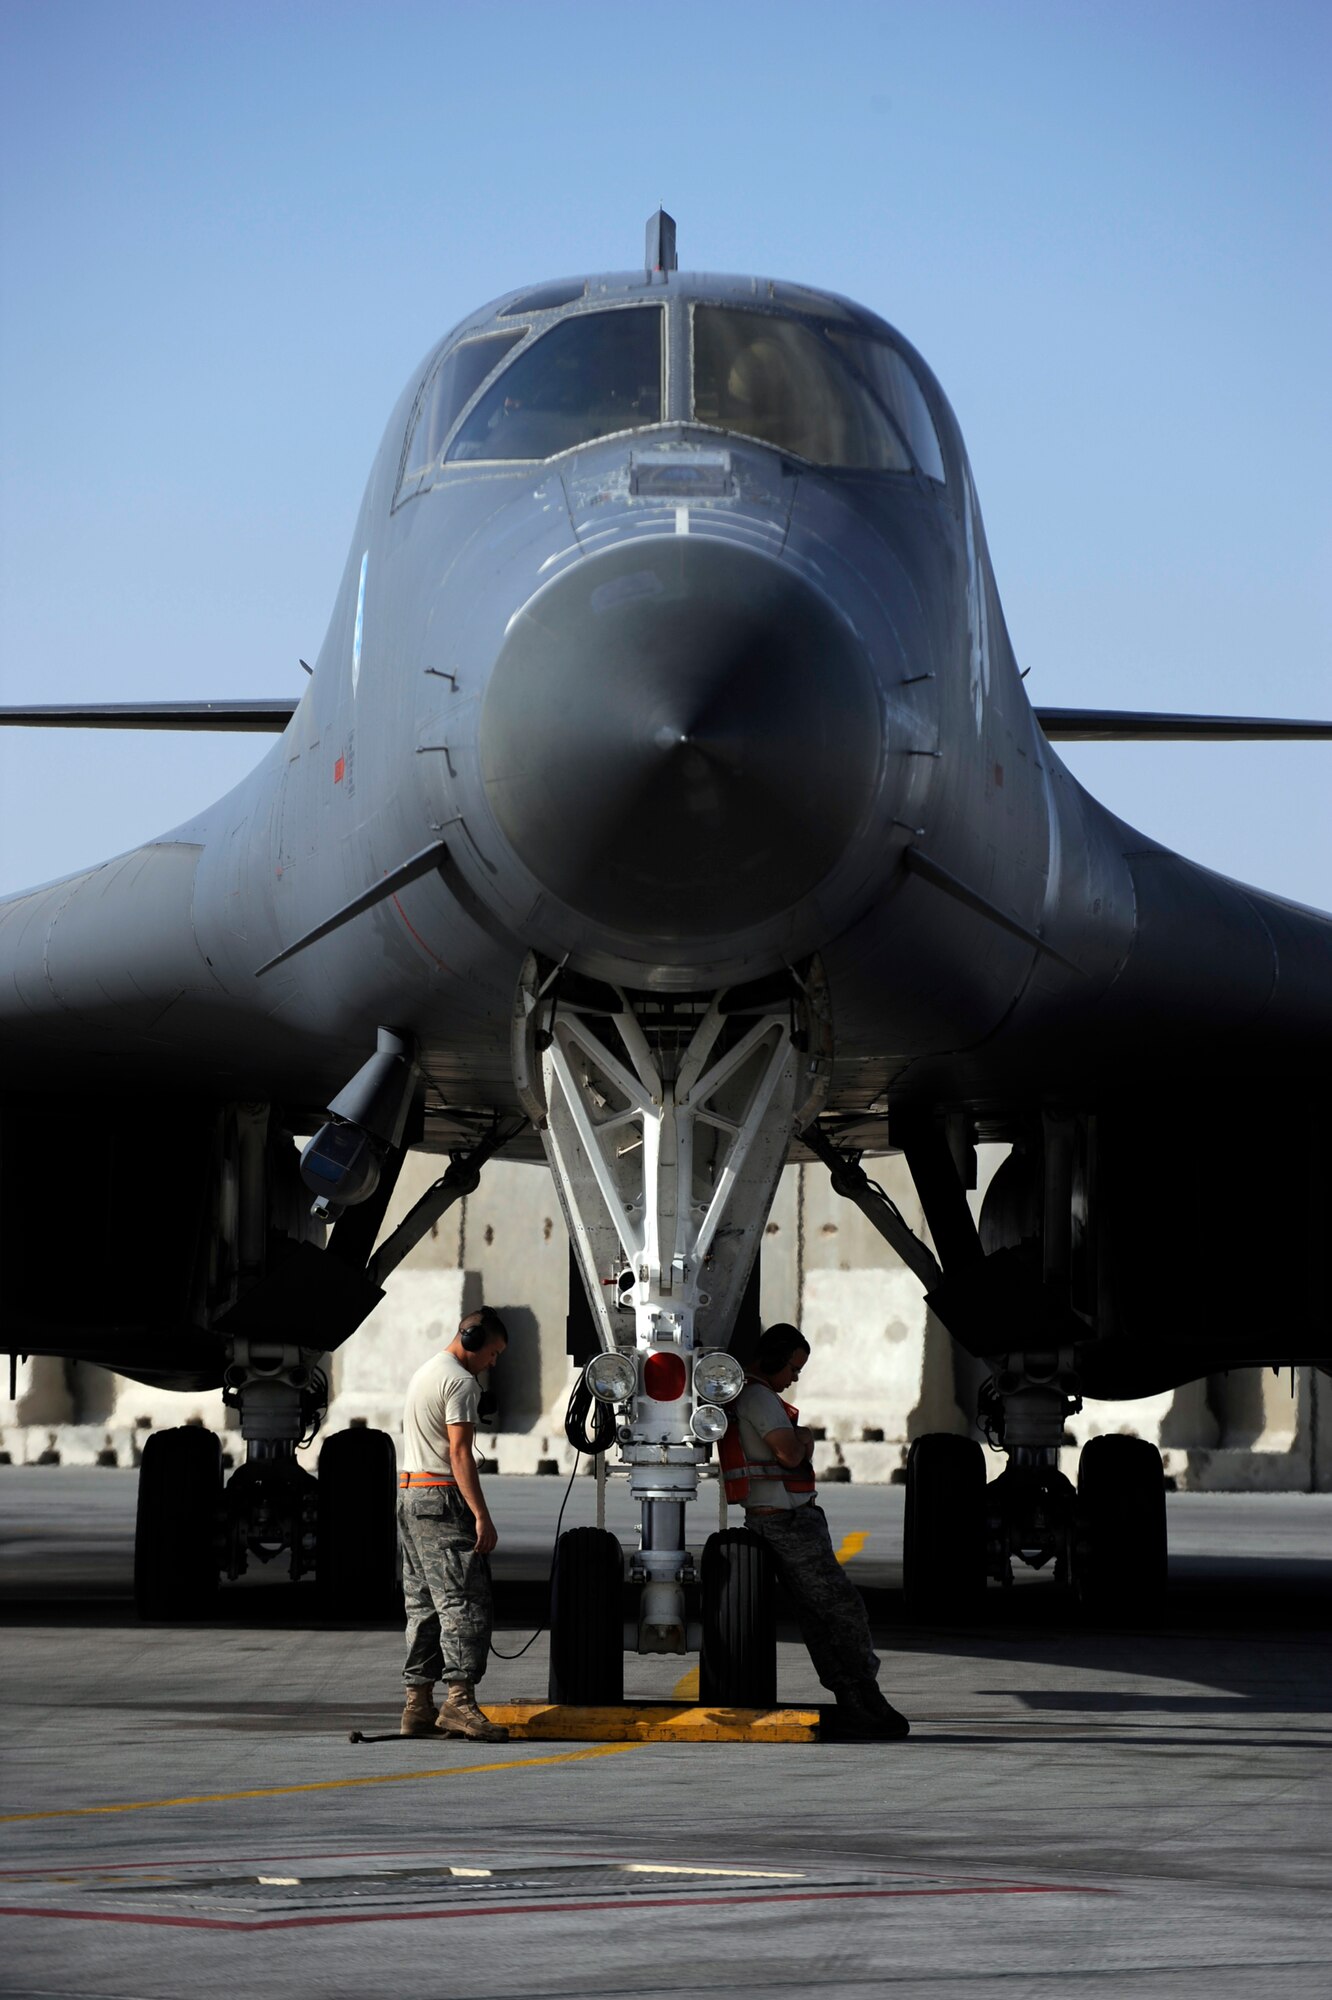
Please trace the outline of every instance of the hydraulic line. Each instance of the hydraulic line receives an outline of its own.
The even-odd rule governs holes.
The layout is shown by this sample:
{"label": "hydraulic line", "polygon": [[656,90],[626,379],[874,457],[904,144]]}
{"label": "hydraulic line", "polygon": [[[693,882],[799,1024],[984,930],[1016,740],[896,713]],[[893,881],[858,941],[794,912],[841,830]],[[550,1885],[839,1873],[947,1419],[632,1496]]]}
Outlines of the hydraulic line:
{"label": "hydraulic line", "polygon": [[611,1405],[593,1397],[581,1371],[571,1392],[564,1421],[566,1439],[577,1453],[595,1458],[609,1449],[615,1438],[614,1412]]}
{"label": "hydraulic line", "polygon": [[[569,1399],[564,1420],[565,1435],[577,1455],[594,1457],[606,1451],[614,1440],[615,1431],[613,1410],[610,1406],[593,1398],[580,1371]],[[561,1503],[554,1536],[547,1582],[547,1609],[545,1618],[517,1652],[505,1653],[496,1648],[492,1639],[489,1650],[494,1657],[510,1661],[521,1658],[550,1623],[550,1595],[562,1522],[578,1469],[577,1456]]]}

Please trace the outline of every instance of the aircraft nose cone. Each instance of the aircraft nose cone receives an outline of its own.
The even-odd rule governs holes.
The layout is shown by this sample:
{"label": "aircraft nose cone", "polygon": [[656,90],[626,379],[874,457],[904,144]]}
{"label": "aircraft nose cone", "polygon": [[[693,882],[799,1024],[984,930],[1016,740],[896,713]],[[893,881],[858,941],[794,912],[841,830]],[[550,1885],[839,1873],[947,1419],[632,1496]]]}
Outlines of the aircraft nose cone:
{"label": "aircraft nose cone", "polygon": [[870,669],[849,626],[810,585],[769,557],[696,536],[676,536],[591,557],[547,587],[514,619],[490,680],[479,728],[482,775],[493,810],[513,849],[543,886],[588,919],[623,932],[681,942],[749,929],[801,901],[835,866],[864,818],[876,784],[881,744],[878,702]]}

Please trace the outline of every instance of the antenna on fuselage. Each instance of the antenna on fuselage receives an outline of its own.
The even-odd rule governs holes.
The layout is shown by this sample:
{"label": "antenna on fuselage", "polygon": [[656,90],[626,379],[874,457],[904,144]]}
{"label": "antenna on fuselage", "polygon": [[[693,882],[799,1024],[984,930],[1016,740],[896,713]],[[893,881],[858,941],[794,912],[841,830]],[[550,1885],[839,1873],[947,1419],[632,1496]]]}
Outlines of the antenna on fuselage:
{"label": "antenna on fuselage", "polygon": [[647,272],[651,275],[663,274],[678,269],[675,220],[663,209],[659,208],[648,221],[646,228],[646,242],[645,263]]}

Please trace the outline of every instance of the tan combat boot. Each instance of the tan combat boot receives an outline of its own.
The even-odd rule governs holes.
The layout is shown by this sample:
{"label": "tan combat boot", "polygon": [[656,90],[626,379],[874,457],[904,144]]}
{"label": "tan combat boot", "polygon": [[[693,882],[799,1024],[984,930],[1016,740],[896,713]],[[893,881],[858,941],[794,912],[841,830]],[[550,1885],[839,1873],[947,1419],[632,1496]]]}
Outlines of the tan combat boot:
{"label": "tan combat boot", "polygon": [[472,1686],[464,1682],[450,1682],[447,1700],[441,1706],[435,1724],[437,1730],[448,1735],[486,1742],[507,1741],[509,1732],[505,1727],[490,1722],[476,1703]]}
{"label": "tan combat boot", "polygon": [[437,1712],[433,1698],[433,1684],[415,1684],[406,1687],[406,1697],[400,1724],[400,1734],[405,1737],[430,1736],[434,1733]]}

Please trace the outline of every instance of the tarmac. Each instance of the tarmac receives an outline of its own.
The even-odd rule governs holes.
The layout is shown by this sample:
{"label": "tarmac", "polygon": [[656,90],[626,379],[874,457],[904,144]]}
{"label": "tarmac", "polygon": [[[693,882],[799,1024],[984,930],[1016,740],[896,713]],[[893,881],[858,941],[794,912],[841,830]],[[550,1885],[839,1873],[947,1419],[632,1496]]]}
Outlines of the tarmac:
{"label": "tarmac", "polygon": [[[402,1637],[394,1627],[322,1627],[309,1589],[268,1573],[227,1589],[207,1624],[143,1626],[129,1601],[135,1475],[122,1470],[0,1467],[0,1658],[4,1673],[0,1993],[43,2000],[209,2000],[238,1991],[285,1996],[682,2000],[725,1993],[986,2000],[1076,1996],[1325,1996],[1332,1992],[1332,1495],[1170,1495],[1171,1591],[1162,1628],[1112,1633],[1085,1629],[1048,1576],[1025,1575],[969,1630],[909,1627],[900,1596],[901,1488],[830,1486],[822,1496],[842,1560],[867,1594],[889,1696],[913,1721],[905,1744],[757,1741],[513,1742],[496,1746],[395,1739]],[[502,1542],[495,1558],[500,1649],[515,1653],[540,1619],[551,1537],[565,1482],[532,1477],[488,1481]],[[495,1661],[480,1691],[485,1704],[542,1701],[548,1658],[543,1634],[519,1660]],[[626,1660],[626,1695],[635,1702],[690,1701],[692,1659]],[[793,1630],[785,1626],[778,1673],[782,1703],[813,1708],[821,1694]],[[564,1525],[593,1519],[592,1481],[575,1481]],[[612,1483],[609,1522],[629,1535],[628,1496]],[[716,1523],[711,1494],[693,1512],[699,1539]]]}

